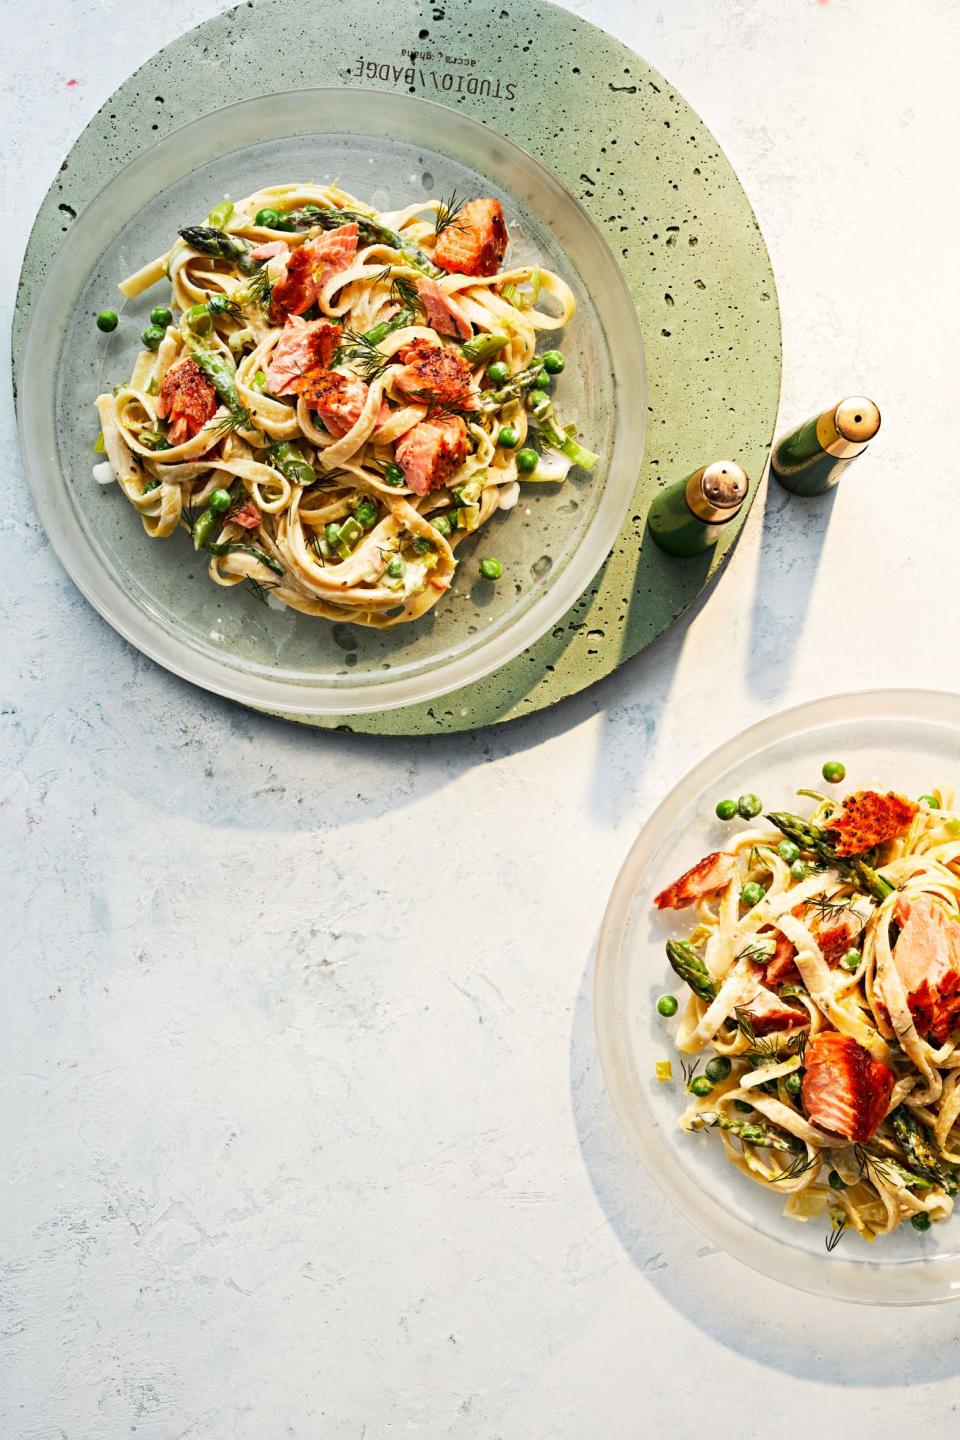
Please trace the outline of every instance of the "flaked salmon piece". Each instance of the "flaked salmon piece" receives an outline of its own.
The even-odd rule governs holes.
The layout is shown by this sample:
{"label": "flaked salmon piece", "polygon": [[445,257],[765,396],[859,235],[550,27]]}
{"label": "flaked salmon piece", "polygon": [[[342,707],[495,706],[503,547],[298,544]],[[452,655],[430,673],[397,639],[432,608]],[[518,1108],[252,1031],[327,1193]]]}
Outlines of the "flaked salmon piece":
{"label": "flaked salmon piece", "polygon": [[845,797],[841,814],[825,823],[824,828],[831,834],[837,855],[841,857],[855,856],[895,837],[912,821],[919,808],[916,804],[893,792],[882,794],[872,791],[862,791]]}
{"label": "flaked salmon piece", "polygon": [[250,258],[259,262],[264,262],[290,249],[283,241],[269,241],[261,244],[250,250]]}
{"label": "flaked salmon piece", "polygon": [[509,238],[502,207],[498,200],[486,197],[472,200],[464,205],[438,237],[433,256],[435,263],[447,271],[468,275],[489,276],[496,273],[503,258]]}
{"label": "flaked salmon piece", "polygon": [[804,1054],[804,1071],[801,1094],[804,1108],[809,1120],[820,1128],[860,1144],[870,1139],[886,1114],[895,1080],[893,1071],[872,1057],[867,1049],[852,1037],[835,1031],[821,1031],[808,1041]]}
{"label": "flaked salmon piece", "polygon": [[918,1034],[941,1045],[960,1027],[960,923],[932,898],[921,894],[914,899],[900,898],[897,905],[897,916],[902,928],[893,949],[893,964],[902,982]]}
{"label": "flaked salmon piece", "polygon": [[240,505],[230,510],[226,516],[227,521],[237,525],[244,529],[255,529],[259,527],[261,520],[260,510],[252,499],[247,499]]}
{"label": "flaked salmon piece", "polygon": [[399,353],[404,367],[395,374],[394,385],[401,393],[414,398],[427,400],[440,406],[463,410],[474,410],[477,404],[470,369],[462,357],[452,349],[434,344],[419,336]]}
{"label": "flaked salmon piece", "polygon": [[[765,964],[764,977],[767,985],[775,985],[795,983],[802,979],[795,963],[797,951],[795,945],[784,935],[778,932],[775,938],[776,948],[771,957]],[[760,939],[773,938],[773,933],[760,931]]]}
{"label": "flaked salmon piece", "polygon": [[341,328],[328,320],[305,322],[297,316],[289,316],[283,331],[270,359],[266,374],[266,388],[270,394],[278,397],[294,393],[300,377],[310,370],[328,367],[341,338]]}
{"label": "flaked salmon piece", "polygon": [[654,903],[658,909],[683,909],[698,900],[727,886],[737,873],[738,866],[735,856],[727,852],[711,852],[671,885],[667,887],[655,897]]}
{"label": "flaked salmon piece", "polygon": [[427,324],[441,335],[448,335],[468,340],[474,334],[472,325],[458,304],[433,280],[425,278],[414,281],[415,288],[423,305]]}
{"label": "flaked salmon piece", "polygon": [[343,375],[329,369],[319,368],[304,374],[297,383],[297,391],[317,414],[330,434],[338,438],[346,434],[356,423],[360,416],[368,394],[368,387],[365,382],[357,377]]}
{"label": "flaked salmon piece", "polygon": [[394,439],[398,438],[404,434],[425,418],[425,407],[417,405],[403,406],[391,408],[383,398],[373,432],[375,441],[387,428]]}
{"label": "flaked salmon piece", "polygon": [[751,967],[758,979],[757,989],[750,999],[738,1008],[739,1013],[746,1017],[754,1034],[759,1036],[778,1030],[798,1028],[809,1023],[809,1017],[806,1010],[779,998],[761,979],[763,972],[759,967]]}
{"label": "flaked salmon piece", "polygon": [[347,267],[357,251],[358,224],[351,223],[325,233],[305,242],[291,253],[284,276],[274,287],[272,294],[272,313],[277,319],[288,314],[300,315],[318,300],[320,291],[330,276]]}
{"label": "flaked salmon piece", "polygon": [[403,470],[406,486],[416,494],[423,495],[442,486],[465,461],[469,452],[468,437],[463,419],[458,415],[437,415],[421,421],[400,438],[396,446],[396,461]]}
{"label": "flaked salmon piece", "polygon": [[171,446],[182,444],[197,434],[216,412],[218,404],[214,387],[190,356],[168,369],[157,397],[156,411],[158,418],[170,420],[167,437]]}

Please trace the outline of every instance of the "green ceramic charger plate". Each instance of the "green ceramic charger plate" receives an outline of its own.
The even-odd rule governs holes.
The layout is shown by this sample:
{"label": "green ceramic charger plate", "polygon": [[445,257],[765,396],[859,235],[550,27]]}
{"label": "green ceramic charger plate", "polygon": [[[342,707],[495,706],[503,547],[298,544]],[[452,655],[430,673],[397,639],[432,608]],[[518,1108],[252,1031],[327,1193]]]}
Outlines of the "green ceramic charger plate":
{"label": "green ceramic charger plate", "polygon": [[[388,7],[350,0],[334,7],[293,0],[249,0],[164,47],[120,88],[78,139],[39,211],[25,260],[13,331],[15,377],[30,311],[50,256],[73,221],[117,170],[169,131],[227,104],[284,90],[336,86],[414,94],[464,111],[515,141],[546,164],[596,221],[622,268],[643,330],[649,381],[648,437],[630,514],[610,555],[586,593],[537,643],[487,678],[427,704],[354,716],[290,716],[304,723],[394,734],[434,733],[483,726],[541,709],[599,680],[656,638],[695,597],[722,562],[749,506],[712,555],[680,562],[661,553],[645,532],[646,513],[660,486],[713,458],[737,458],[752,478],[751,499],[766,463],[779,398],[780,336],[776,293],[766,249],[747,197],[713,137],[668,82],[618,42],[575,16],[539,0],[439,0],[431,5],[402,0]],[[277,43],[285,33],[297,44]]]}

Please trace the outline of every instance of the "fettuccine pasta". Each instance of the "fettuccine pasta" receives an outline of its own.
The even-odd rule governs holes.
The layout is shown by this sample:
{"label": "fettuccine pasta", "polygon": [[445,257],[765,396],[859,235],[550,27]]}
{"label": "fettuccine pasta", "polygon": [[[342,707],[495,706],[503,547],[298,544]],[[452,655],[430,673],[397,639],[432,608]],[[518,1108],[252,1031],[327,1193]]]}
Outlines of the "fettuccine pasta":
{"label": "fettuccine pasta", "polygon": [[[849,1229],[870,1241],[910,1221],[918,1232],[950,1217],[960,1182],[960,827],[951,791],[943,787],[915,803],[893,793],[857,792],[838,802],[823,796],[810,818],[777,813],[749,824],[655,898],[660,911],[696,906],[697,922],[687,939],[667,941],[669,963],[688,988],[685,1004],[662,996],[661,1014],[679,1013],[674,1041],[682,1055],[687,1103],[679,1122],[683,1130],[718,1134],[727,1160],[752,1181],[784,1197],[784,1213],[798,1220],[829,1216],[828,1249]],[[761,807],[748,795],[739,803],[749,816]]]}
{"label": "fettuccine pasta", "polygon": [[[383,628],[422,617],[451,586],[463,542],[516,500],[519,481],[560,482],[574,463],[589,469],[597,460],[557,418],[549,387],[565,364],[560,350],[536,354],[538,334],[559,332],[574,318],[575,298],[563,278],[537,265],[504,265],[509,236],[499,201],[421,201],[382,214],[333,185],[279,184],[213,209],[205,225],[187,226],[167,251],[121,284],[127,298],[168,280],[170,301],[155,308],[130,380],[97,400],[105,458],[97,478],[116,481],[154,539],[185,529],[209,560],[209,579],[226,588],[250,581],[259,597],[307,614]],[[481,559],[480,574],[496,580],[501,562]]]}

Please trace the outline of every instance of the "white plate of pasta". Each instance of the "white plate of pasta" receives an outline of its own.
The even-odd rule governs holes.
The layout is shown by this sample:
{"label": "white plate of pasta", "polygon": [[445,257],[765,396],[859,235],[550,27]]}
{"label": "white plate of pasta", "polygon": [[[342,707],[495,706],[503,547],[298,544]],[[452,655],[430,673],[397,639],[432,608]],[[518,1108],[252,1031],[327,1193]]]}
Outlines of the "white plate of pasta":
{"label": "white plate of pasta", "polygon": [[956,797],[960,698],[931,692],[891,691],[833,697],[774,716],[735,738],[695,767],[653,814],[627,858],[609,902],[598,951],[594,1010],[605,1080],[621,1122],[651,1174],[683,1212],[716,1242],[750,1266],[801,1289],[868,1303],[931,1303],[960,1294],[960,1218],[953,1215],[960,1186],[960,807]]}
{"label": "white plate of pasta", "polygon": [[327,90],[250,100],[188,125],[127,166],[73,226],[36,305],[25,351],[18,415],[28,475],[45,526],[62,560],[95,606],[140,648],[197,683],[261,707],[300,713],[347,713],[419,702],[487,675],[541,635],[587,586],[619,529],[641,464],[646,397],[642,345],[625,282],[593,222],[537,161],[475,121],[422,101],[383,93]]}

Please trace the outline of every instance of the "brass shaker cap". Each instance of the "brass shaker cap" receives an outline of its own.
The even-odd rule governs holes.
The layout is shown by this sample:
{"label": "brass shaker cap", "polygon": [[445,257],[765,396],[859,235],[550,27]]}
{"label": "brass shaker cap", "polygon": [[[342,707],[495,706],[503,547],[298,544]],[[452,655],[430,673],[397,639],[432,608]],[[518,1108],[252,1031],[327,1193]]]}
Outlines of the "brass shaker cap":
{"label": "brass shaker cap", "polygon": [[693,514],[706,523],[719,523],[733,519],[746,499],[749,489],[749,479],[743,468],[735,462],[727,460],[718,460],[694,472],[687,481],[685,493],[687,503]]}
{"label": "brass shaker cap", "polygon": [[865,397],[855,396],[842,400],[835,410],[834,420],[838,434],[848,441],[855,443],[865,443],[874,437],[880,427],[881,419],[879,410],[875,403]]}
{"label": "brass shaker cap", "polygon": [[834,410],[824,412],[819,418],[817,424],[817,438],[821,446],[827,453],[839,457],[852,457],[860,453],[879,430],[881,421],[880,410],[874,402],[864,396],[853,396],[842,400]]}

